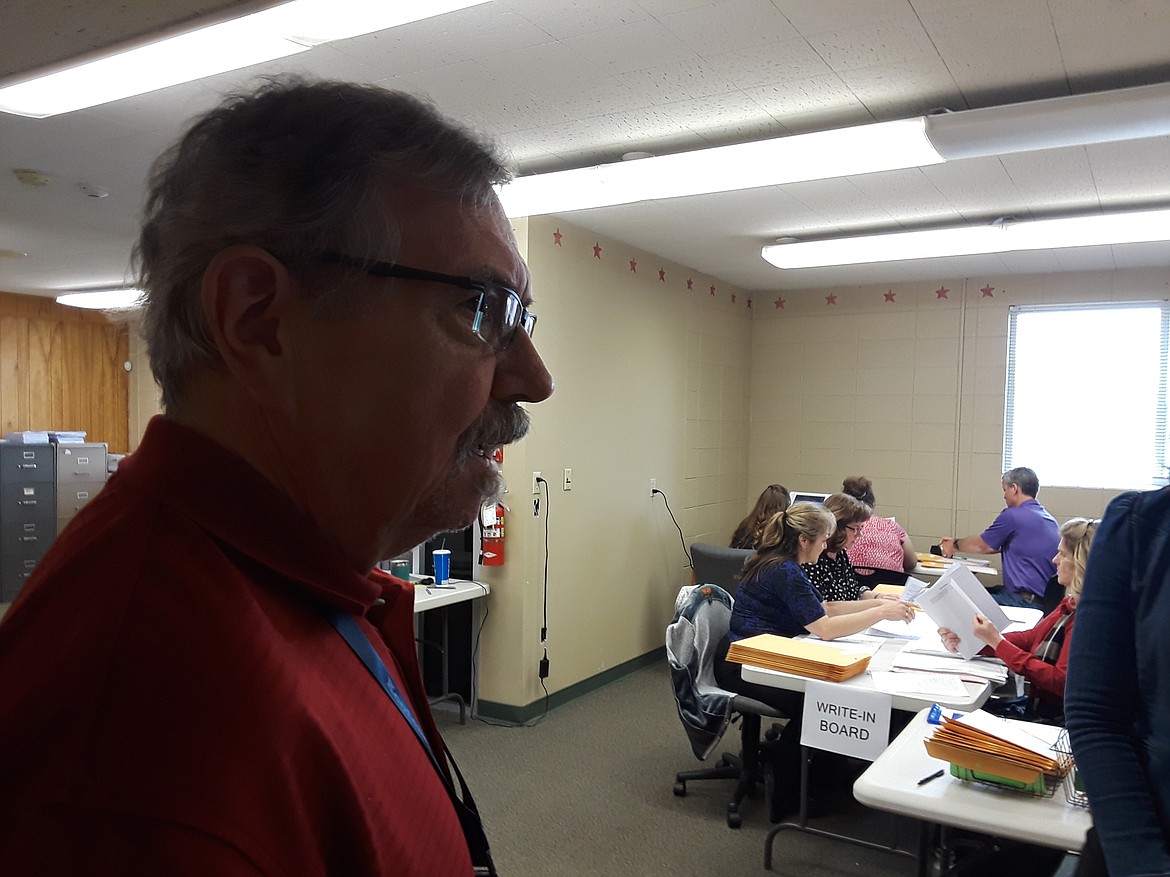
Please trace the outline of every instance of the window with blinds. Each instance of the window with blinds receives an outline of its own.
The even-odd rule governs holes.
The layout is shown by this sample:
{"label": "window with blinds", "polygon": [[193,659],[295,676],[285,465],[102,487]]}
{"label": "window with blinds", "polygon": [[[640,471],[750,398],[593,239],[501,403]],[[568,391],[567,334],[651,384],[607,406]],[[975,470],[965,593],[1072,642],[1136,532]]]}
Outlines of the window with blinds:
{"label": "window with blinds", "polygon": [[1010,311],[1004,443],[1004,470],[1025,465],[1037,471],[1042,485],[1105,488],[1146,489],[1167,484],[1167,370],[1170,333],[1170,302],[1138,302],[1134,303],[1012,307]]}

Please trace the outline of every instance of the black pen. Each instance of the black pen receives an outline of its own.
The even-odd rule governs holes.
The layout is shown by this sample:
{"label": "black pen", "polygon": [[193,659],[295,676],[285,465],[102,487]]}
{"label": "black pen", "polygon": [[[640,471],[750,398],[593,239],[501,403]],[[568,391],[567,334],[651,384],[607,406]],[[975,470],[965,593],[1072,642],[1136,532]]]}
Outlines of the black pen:
{"label": "black pen", "polygon": [[943,776],[945,772],[944,768],[937,771],[917,781],[917,786],[921,786]]}

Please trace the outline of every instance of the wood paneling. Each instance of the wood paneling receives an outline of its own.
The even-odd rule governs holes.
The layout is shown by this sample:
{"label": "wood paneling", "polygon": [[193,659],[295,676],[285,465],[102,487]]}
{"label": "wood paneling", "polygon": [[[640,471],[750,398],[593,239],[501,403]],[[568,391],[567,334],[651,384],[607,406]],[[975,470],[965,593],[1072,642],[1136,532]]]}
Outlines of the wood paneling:
{"label": "wood paneling", "polygon": [[111,453],[126,453],[129,448],[129,376],[123,367],[129,356],[128,327],[96,312],[64,307],[47,298],[0,293],[0,430],[85,430],[88,441],[107,442]]}

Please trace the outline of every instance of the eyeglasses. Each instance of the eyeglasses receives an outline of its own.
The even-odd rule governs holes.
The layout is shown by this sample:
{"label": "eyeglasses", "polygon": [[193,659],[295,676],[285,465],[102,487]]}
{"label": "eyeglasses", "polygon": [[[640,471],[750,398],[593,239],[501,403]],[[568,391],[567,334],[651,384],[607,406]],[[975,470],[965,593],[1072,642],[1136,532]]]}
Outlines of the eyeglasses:
{"label": "eyeglasses", "polygon": [[518,294],[512,288],[490,281],[475,280],[469,277],[444,274],[393,263],[367,260],[334,252],[326,252],[320,257],[322,262],[344,265],[360,269],[373,276],[441,283],[479,292],[474,309],[475,313],[471,327],[474,334],[496,351],[505,351],[514,339],[517,329],[521,327],[528,336],[532,336],[537,319],[523,304]]}

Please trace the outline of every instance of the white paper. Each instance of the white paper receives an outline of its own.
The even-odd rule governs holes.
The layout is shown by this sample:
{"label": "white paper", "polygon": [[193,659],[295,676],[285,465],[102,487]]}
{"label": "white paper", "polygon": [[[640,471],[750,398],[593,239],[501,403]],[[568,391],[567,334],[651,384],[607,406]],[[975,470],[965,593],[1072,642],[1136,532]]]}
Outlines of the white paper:
{"label": "white paper", "polygon": [[1063,728],[1002,718],[981,710],[977,710],[963,715],[959,721],[968,726],[982,731],[1035,753],[1049,757],[1053,756],[1058,738]]}
{"label": "white paper", "polygon": [[929,697],[960,698],[967,696],[967,690],[960,678],[954,675],[913,672],[898,673],[890,671],[874,671],[869,674],[876,690],[891,694],[919,695]]}
{"label": "white paper", "polygon": [[980,678],[999,684],[1003,683],[1008,678],[1008,668],[1000,662],[980,659],[965,660],[954,654],[939,655],[925,654],[904,649],[891,660],[890,666],[897,669]]}
{"label": "white paper", "polygon": [[907,578],[905,586],[900,599],[906,602],[915,603],[918,595],[928,586],[928,583],[920,579],[911,576]]}
{"label": "white paper", "polygon": [[937,626],[925,612],[915,612],[913,620],[909,622],[894,620],[883,620],[871,626],[867,631],[871,634],[888,638],[897,638],[907,640],[913,640],[925,636],[933,636],[937,639]]}
{"label": "white paper", "polygon": [[939,628],[948,628],[959,636],[959,654],[968,659],[972,658],[986,645],[974,635],[974,616],[979,613],[985,617],[1001,632],[1012,622],[987,591],[975,578],[969,569],[958,564],[945,572],[938,580],[919,595],[917,602]]}

